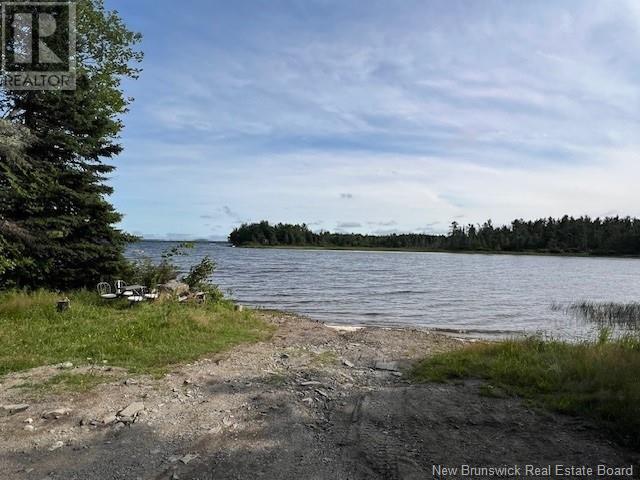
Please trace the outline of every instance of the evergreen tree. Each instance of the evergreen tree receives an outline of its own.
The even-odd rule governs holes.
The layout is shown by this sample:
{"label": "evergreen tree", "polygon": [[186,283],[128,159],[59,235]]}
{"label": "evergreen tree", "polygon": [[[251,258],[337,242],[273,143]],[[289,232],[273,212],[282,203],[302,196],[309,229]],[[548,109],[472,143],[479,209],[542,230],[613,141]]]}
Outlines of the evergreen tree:
{"label": "evergreen tree", "polygon": [[[136,48],[141,36],[128,30],[116,12],[106,12],[102,0],[77,0],[77,89],[73,91],[3,91],[0,104],[7,120],[28,130],[31,140],[24,148],[25,164],[22,177],[0,184],[3,196],[13,200],[0,205],[0,221],[19,229],[24,235],[22,239],[14,237],[4,239],[24,255],[23,261],[0,277],[1,284],[33,287],[68,288],[91,285],[103,278],[116,274],[123,264],[124,245],[132,238],[114,227],[121,218],[107,199],[113,190],[104,181],[113,168],[104,161],[120,153],[122,148],[117,142],[122,126],[121,116],[126,112],[131,99],[124,96],[121,86],[123,78],[136,78],[139,72],[136,65],[143,56]],[[14,169],[8,156],[0,154],[3,169]]]}
{"label": "evergreen tree", "polygon": [[[36,190],[37,178],[33,178],[29,163],[25,157],[25,150],[31,140],[28,130],[5,120],[0,120],[0,208],[15,210],[21,207],[16,202],[20,199],[25,199],[34,196]],[[24,254],[25,245],[34,246],[28,233],[15,220],[7,219],[0,215],[0,280],[18,268],[25,269],[29,267],[29,263]]]}

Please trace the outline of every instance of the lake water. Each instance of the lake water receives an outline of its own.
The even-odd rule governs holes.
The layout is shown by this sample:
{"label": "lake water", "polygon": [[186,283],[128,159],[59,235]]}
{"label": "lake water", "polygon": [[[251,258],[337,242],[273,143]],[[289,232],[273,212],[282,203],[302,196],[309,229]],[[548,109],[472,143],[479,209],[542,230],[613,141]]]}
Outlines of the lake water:
{"label": "lake water", "polygon": [[[463,330],[476,335],[507,335],[526,332],[544,332],[562,338],[581,338],[592,334],[594,330],[583,322],[551,309],[552,302],[565,303],[583,300],[625,302],[640,300],[640,260],[631,259],[398,252],[378,252],[232,248],[225,244],[200,243],[186,256],[173,258],[184,270],[207,254],[219,265],[213,279],[222,289],[241,304],[300,313],[329,324],[424,327],[447,330]],[[169,242],[140,242],[129,247],[128,255],[133,258],[145,256],[158,260],[162,252],[176,244]]]}

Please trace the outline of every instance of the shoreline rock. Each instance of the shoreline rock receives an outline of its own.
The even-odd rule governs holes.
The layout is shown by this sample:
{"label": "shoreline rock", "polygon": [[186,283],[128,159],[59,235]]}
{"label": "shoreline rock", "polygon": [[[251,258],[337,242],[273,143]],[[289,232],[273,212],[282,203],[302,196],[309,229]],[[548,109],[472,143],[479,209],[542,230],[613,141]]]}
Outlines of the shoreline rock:
{"label": "shoreline rock", "polygon": [[0,408],[0,413],[3,416],[12,415],[26,410],[31,406],[28,404],[9,404],[7,405],[2,405]]}

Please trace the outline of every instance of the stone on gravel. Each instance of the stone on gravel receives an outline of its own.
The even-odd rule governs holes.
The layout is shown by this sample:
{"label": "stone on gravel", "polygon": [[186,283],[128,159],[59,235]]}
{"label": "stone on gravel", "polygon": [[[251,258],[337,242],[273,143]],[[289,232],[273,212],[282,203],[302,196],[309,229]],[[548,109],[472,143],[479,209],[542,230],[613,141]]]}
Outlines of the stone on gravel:
{"label": "stone on gravel", "polygon": [[315,391],[322,396],[326,398],[329,398],[329,396],[324,390],[320,389],[316,389]]}
{"label": "stone on gravel", "polygon": [[344,365],[350,368],[354,368],[354,364],[348,360],[346,359],[344,359],[343,362]]}
{"label": "stone on gravel", "polygon": [[50,446],[48,450],[50,451],[54,451],[63,447],[64,446],[64,442],[60,441],[56,441],[52,446]]}
{"label": "stone on gravel", "polygon": [[316,381],[304,381],[306,382],[302,382],[298,385],[305,386],[313,386],[322,385],[322,382]]}
{"label": "stone on gravel", "polygon": [[200,455],[196,454],[187,454],[180,458],[180,462],[186,465],[187,464],[198,457]]}
{"label": "stone on gravel", "polygon": [[26,404],[12,404],[8,405],[3,405],[0,409],[0,413],[4,415],[10,415],[24,411],[28,409],[30,405]]}
{"label": "stone on gravel", "polygon": [[26,431],[34,431],[35,429],[36,428],[32,425],[29,424],[25,425],[23,429]]}
{"label": "stone on gravel", "polygon": [[221,433],[222,429],[219,425],[218,425],[211,428],[207,431],[208,434],[212,434],[213,435]]}
{"label": "stone on gravel", "polygon": [[42,418],[47,419],[56,419],[56,420],[63,416],[68,415],[71,411],[71,409],[67,408],[60,408],[48,411],[47,411],[42,414]]}
{"label": "stone on gravel", "polygon": [[59,370],[60,369],[70,369],[74,366],[72,362],[64,362],[58,365]]}
{"label": "stone on gravel", "polygon": [[144,404],[141,402],[133,402],[125,408],[118,412],[118,417],[133,418],[137,416],[140,412],[144,410]]}
{"label": "stone on gravel", "polygon": [[389,371],[393,371],[392,372],[398,371],[398,367],[396,362],[388,362],[380,360],[377,360],[374,365],[375,370]]}
{"label": "stone on gravel", "polygon": [[117,419],[116,415],[112,414],[109,414],[102,419],[102,424],[105,425],[110,425],[116,422],[118,420]]}

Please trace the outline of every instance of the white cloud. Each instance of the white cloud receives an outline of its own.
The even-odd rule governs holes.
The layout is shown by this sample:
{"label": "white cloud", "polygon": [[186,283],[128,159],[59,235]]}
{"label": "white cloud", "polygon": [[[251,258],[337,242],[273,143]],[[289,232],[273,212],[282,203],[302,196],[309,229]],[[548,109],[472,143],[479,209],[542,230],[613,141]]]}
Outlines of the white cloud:
{"label": "white cloud", "polygon": [[[127,151],[115,179],[117,202],[128,215],[124,226],[150,232],[149,209],[160,208],[172,230],[202,231],[197,218],[228,205],[223,229],[240,220],[305,221],[322,217],[327,225],[360,224],[363,230],[377,230],[392,218],[397,231],[444,228],[454,218],[462,216],[465,222],[479,222],[491,217],[498,223],[515,218],[614,211],[637,216],[640,196],[634,183],[640,173],[636,151],[640,151],[640,58],[640,8],[637,1],[465,3],[465,9],[439,2],[409,2],[391,10],[387,2],[348,7],[339,21],[309,25],[299,18],[270,10],[267,19],[256,31],[242,31],[244,50],[200,41],[171,60],[169,74],[164,63],[147,66],[146,78],[163,80],[145,83],[135,106],[145,130],[127,138]],[[167,193],[168,178],[173,192]]]}

